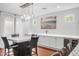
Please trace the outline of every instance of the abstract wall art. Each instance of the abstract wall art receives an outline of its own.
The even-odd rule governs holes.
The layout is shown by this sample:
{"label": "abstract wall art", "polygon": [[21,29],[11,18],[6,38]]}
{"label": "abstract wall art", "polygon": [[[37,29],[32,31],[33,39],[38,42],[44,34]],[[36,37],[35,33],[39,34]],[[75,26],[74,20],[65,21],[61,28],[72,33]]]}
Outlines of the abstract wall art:
{"label": "abstract wall art", "polygon": [[49,16],[45,17],[41,17],[41,29],[56,29],[56,24],[57,16]]}

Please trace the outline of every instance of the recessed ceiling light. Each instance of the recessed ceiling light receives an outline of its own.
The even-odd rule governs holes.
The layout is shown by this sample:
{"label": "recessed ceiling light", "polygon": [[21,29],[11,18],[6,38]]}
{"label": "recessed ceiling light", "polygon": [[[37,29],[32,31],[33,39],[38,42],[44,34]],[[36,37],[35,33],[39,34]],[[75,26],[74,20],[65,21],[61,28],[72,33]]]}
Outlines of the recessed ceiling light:
{"label": "recessed ceiling light", "polygon": [[57,8],[60,8],[59,4],[58,6],[57,4]]}
{"label": "recessed ceiling light", "polygon": [[21,8],[25,8],[31,5],[33,5],[33,3],[26,3],[20,6]]}
{"label": "recessed ceiling light", "polygon": [[46,10],[48,8],[43,8],[41,9]]}

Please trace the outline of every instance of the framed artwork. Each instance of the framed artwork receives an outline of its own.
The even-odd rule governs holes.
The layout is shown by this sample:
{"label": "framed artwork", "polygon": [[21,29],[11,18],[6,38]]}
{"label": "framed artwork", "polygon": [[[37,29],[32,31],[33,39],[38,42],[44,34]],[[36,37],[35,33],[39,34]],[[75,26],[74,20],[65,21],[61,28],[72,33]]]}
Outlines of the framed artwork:
{"label": "framed artwork", "polygon": [[56,29],[56,24],[57,16],[48,16],[46,17],[42,17],[41,20],[41,29]]}
{"label": "framed artwork", "polygon": [[64,16],[65,22],[67,22],[71,23],[75,21],[75,15],[74,14],[71,14]]}

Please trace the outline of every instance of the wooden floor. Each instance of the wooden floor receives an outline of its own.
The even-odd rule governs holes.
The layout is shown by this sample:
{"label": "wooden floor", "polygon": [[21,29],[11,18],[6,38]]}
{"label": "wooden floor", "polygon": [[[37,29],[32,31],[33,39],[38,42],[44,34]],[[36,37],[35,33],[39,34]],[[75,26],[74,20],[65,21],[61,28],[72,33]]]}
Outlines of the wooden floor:
{"label": "wooden floor", "polygon": [[47,48],[42,47],[38,47],[38,56],[49,56],[55,52],[55,50]]}
{"label": "wooden floor", "polygon": [[[49,56],[55,52],[55,50],[47,48],[42,47],[38,47],[38,56]],[[3,49],[0,49],[0,54],[2,54]],[[1,50],[2,50],[2,51],[1,52]],[[35,56],[35,55],[34,54],[34,56]]]}

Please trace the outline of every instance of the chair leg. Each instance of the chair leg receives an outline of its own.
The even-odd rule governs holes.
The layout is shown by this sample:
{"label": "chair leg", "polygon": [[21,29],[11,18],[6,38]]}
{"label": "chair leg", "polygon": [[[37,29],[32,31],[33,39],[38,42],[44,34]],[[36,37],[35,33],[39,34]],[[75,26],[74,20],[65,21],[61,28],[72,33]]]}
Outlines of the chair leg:
{"label": "chair leg", "polygon": [[10,52],[8,48],[8,57]]}
{"label": "chair leg", "polygon": [[37,57],[38,55],[37,47],[35,49],[36,53]]}
{"label": "chair leg", "polygon": [[6,49],[5,47],[4,57],[6,54]]}

